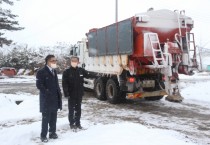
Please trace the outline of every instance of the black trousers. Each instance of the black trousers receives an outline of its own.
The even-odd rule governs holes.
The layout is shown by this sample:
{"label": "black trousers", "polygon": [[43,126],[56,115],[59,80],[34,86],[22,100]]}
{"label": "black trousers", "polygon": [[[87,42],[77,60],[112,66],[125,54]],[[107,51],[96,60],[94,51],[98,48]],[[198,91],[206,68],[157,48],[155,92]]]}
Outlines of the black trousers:
{"label": "black trousers", "polygon": [[57,114],[57,112],[43,112],[42,115],[42,126],[41,133],[41,137],[46,137],[48,132],[48,124],[49,126],[49,132],[55,133],[56,131]]}
{"label": "black trousers", "polygon": [[82,97],[78,97],[80,98],[70,98],[68,101],[68,105],[69,113],[68,117],[70,125],[74,125],[78,126],[80,125],[81,111],[81,107]]}

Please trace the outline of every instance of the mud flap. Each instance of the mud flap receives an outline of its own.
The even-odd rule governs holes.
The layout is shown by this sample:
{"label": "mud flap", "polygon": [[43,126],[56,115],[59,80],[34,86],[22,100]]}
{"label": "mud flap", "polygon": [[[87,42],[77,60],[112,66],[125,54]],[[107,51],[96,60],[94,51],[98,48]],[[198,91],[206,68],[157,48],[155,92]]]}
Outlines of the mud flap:
{"label": "mud flap", "polygon": [[147,92],[143,92],[139,91],[132,93],[127,93],[127,97],[125,98],[130,99],[134,99],[147,97],[162,96],[167,95],[166,91],[164,90],[158,90],[160,91]]}

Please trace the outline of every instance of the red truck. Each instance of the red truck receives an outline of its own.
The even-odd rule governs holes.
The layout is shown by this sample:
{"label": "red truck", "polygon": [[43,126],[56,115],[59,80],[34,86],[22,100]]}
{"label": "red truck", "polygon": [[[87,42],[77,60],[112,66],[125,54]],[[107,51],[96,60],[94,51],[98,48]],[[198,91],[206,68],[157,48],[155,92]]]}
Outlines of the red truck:
{"label": "red truck", "polygon": [[162,9],[164,10],[153,10],[137,14],[132,17],[116,23],[100,28],[90,29],[86,35],[87,37],[78,42],[77,46],[72,49],[72,55],[76,55],[80,58],[81,66],[85,68],[93,77],[85,80],[84,86],[95,90],[96,97],[101,100],[107,100],[112,104],[120,102],[126,98],[132,99],[135,98],[143,98],[147,100],[158,100],[167,95],[166,100],[181,102],[183,98],[180,96],[178,83],[179,79],[177,74],[181,73],[190,75],[193,69],[198,67],[196,57],[196,49],[194,39],[194,35],[191,31],[194,25],[193,19],[185,15],[185,11],[173,11]]}

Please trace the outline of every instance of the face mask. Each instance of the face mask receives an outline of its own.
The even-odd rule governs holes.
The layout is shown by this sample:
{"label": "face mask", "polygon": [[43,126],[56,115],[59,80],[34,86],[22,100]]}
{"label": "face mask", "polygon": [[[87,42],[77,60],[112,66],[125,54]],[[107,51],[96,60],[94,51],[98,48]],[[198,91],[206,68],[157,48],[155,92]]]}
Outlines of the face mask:
{"label": "face mask", "polygon": [[71,62],[71,66],[75,68],[76,66],[77,68],[78,63],[76,62]]}
{"label": "face mask", "polygon": [[51,68],[55,69],[56,67],[57,69],[57,64],[53,63],[51,63]]}

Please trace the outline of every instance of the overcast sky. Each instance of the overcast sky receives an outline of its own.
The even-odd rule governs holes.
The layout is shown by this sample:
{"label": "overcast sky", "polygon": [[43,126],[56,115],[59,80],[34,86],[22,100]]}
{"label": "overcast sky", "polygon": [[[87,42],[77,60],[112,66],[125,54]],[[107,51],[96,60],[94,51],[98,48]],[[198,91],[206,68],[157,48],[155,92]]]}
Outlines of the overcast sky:
{"label": "overcast sky", "polygon": [[[20,43],[26,43],[32,46],[48,45],[52,45],[58,42],[64,42],[75,43],[83,38],[88,31],[92,28],[99,28],[111,24],[115,22],[115,0],[22,0],[15,2],[15,6],[9,7],[12,9],[13,13],[19,15],[18,19],[21,26],[26,27],[23,31],[8,33],[7,34],[10,38]],[[152,7],[156,10],[160,9],[181,10],[186,10],[186,15],[191,17],[194,19],[195,27],[193,30],[194,34],[195,32],[196,42],[197,45],[201,45],[205,47],[210,47],[210,0],[118,0],[118,13],[119,17],[118,20],[122,20],[130,17],[138,13],[145,12],[148,8]],[[2,7],[6,7],[4,4]]]}

